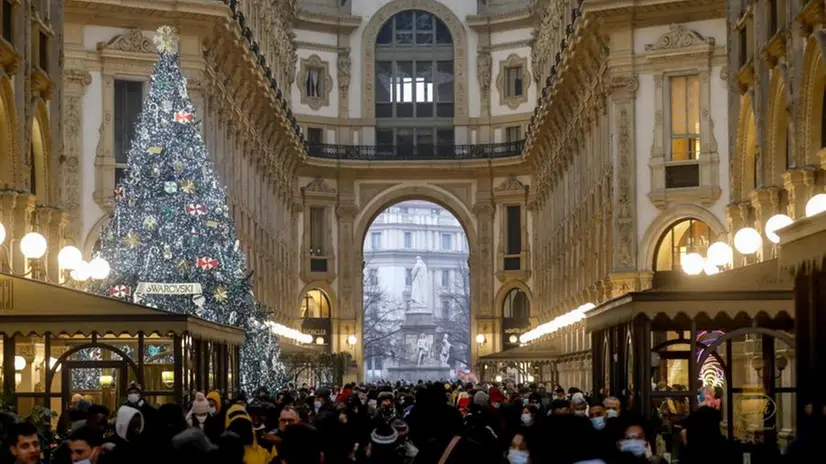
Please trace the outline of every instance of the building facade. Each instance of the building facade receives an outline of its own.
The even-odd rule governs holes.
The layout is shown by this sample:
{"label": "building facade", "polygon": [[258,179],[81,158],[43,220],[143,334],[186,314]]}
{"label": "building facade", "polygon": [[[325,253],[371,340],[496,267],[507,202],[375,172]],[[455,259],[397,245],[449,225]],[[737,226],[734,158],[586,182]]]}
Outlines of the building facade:
{"label": "building facade", "polygon": [[[543,17],[536,30],[532,54],[538,58],[532,71],[543,85],[537,111],[530,127],[523,156],[531,163],[536,201],[533,222],[533,291],[536,298],[532,309],[540,321],[548,321],[588,303],[597,304],[631,291],[649,289],[654,273],[679,269],[683,254],[704,248],[725,230],[725,208],[728,203],[728,142],[725,131],[729,115],[727,92],[730,84],[726,48],[727,32],[724,1],[677,1],[651,7],[618,5],[611,2],[572,2],[551,0],[537,3]],[[544,338],[559,352],[557,379],[562,385],[603,391],[603,385],[592,385],[591,336],[579,322]]]}

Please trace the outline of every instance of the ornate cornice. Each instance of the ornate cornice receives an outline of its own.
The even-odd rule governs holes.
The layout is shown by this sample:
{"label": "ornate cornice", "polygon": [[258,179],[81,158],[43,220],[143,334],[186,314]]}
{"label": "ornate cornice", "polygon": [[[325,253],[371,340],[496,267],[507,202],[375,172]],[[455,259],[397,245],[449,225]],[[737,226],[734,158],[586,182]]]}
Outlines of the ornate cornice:
{"label": "ornate cornice", "polygon": [[89,86],[92,81],[92,77],[88,70],[82,69],[69,69],[63,71],[63,78],[64,84],[69,85],[78,84],[83,87]]}
{"label": "ornate cornice", "polygon": [[132,29],[132,30],[114,37],[107,42],[98,42],[97,49],[102,51],[107,49],[124,52],[147,53],[155,54],[155,48],[151,38],[146,37],[140,29]]}
{"label": "ornate cornice", "polygon": [[320,193],[334,193],[337,191],[329,185],[322,177],[317,177],[302,188],[305,193],[309,192]]}
{"label": "ornate cornice", "polygon": [[682,25],[678,24],[673,24],[669,26],[669,31],[662,35],[655,43],[645,45],[645,51],[648,52],[662,50],[670,50],[691,47],[698,45],[708,45],[713,46],[715,42],[714,38],[705,38],[695,31],[686,28]]}

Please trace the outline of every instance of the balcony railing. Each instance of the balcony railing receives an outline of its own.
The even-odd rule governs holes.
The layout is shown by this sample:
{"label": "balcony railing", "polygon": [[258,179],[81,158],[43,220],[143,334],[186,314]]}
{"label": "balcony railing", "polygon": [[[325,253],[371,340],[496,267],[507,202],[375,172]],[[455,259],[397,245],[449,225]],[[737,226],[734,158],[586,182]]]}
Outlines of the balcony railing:
{"label": "balcony railing", "polygon": [[305,143],[308,156],[314,158],[344,160],[369,161],[422,161],[445,160],[473,160],[507,158],[520,156],[525,142],[521,140],[516,142],[497,143],[491,144],[459,145],[452,144],[399,146],[395,145],[337,145],[309,142]]}

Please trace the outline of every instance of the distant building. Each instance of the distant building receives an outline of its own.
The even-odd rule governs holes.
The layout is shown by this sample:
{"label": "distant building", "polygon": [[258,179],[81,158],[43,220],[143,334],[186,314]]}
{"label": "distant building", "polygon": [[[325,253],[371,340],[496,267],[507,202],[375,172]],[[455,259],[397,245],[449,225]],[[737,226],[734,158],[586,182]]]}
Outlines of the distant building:
{"label": "distant building", "polygon": [[[436,204],[423,201],[406,201],[391,206],[378,215],[369,228],[363,246],[365,269],[365,311],[389,312],[383,327],[369,326],[370,316],[366,316],[368,324],[367,330],[390,332],[396,330],[404,319],[404,311],[409,303],[410,288],[413,281],[413,269],[417,255],[421,257],[427,266],[429,290],[427,305],[437,321],[442,321],[445,327],[459,320],[457,313],[468,311],[467,299],[467,261],[469,253],[467,238],[462,225],[449,211]],[[396,350],[399,341],[386,340],[386,343],[378,343],[365,347],[366,354],[365,375],[367,380],[385,378],[383,370],[394,357],[387,352]],[[460,356],[460,346],[452,350],[452,357]],[[368,333],[364,340],[372,340]]]}

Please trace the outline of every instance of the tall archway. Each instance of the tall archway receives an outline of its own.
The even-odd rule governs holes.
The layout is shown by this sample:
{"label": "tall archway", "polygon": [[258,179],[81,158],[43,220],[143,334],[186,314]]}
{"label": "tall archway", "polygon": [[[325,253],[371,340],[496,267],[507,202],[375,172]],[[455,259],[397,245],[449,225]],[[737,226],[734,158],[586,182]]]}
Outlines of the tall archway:
{"label": "tall archway", "polygon": [[803,134],[801,138],[804,144],[802,152],[796,156],[801,157],[795,161],[799,164],[817,163],[815,159],[817,152],[826,145],[826,129],[824,125],[826,121],[823,114],[826,107],[824,103],[826,96],[826,64],[824,64],[823,50],[826,45],[826,33],[822,31],[815,31],[806,43],[806,49],[804,54],[802,90],[803,120],[802,128]]}
{"label": "tall archway", "polygon": [[705,222],[691,218],[687,218],[672,224],[660,238],[655,254],[654,262],[652,264],[654,271],[673,271],[681,269],[681,258],[687,254],[694,252],[705,255],[713,237],[711,229]]}
{"label": "tall archway", "polygon": [[[455,77],[453,88],[454,119],[457,125],[465,124],[468,116],[467,84],[468,74],[467,70],[468,52],[466,32],[461,21],[448,7],[434,0],[395,0],[381,7],[370,19],[365,27],[362,39],[362,74],[364,82],[369,86],[374,86],[376,81],[376,44],[382,28],[394,15],[407,10],[416,10],[428,13],[439,19],[444,25],[451,37],[453,46],[453,73]],[[376,119],[376,96],[374,90],[368,90],[362,94],[362,114],[364,119],[371,120]]]}
{"label": "tall archway", "polygon": [[468,370],[470,366],[470,311],[471,299],[468,263],[469,243],[462,223],[445,207],[428,201],[406,199],[388,206],[372,219],[363,240],[362,253],[364,258],[362,332],[364,354],[363,373],[369,382],[381,379],[391,380],[446,379],[455,377],[457,369]]}
{"label": "tall archway", "polygon": [[760,181],[759,177],[760,173],[759,161],[757,157],[757,143],[755,118],[752,106],[752,99],[747,96],[742,98],[741,103],[741,108],[738,123],[738,167],[737,171],[739,175],[738,183],[740,199],[748,199],[750,191],[757,187]]}
{"label": "tall archway", "polygon": [[300,315],[302,322],[302,331],[313,336],[313,343],[321,347],[326,352],[332,351],[332,322],[331,318],[333,310],[330,296],[326,290],[316,286],[303,289],[300,304]]}
{"label": "tall archway", "polygon": [[30,160],[30,176],[29,180],[30,192],[37,197],[37,203],[43,205],[49,204],[50,200],[49,188],[51,184],[50,179],[50,166],[49,157],[51,152],[48,113],[44,102],[42,100],[37,102],[35,109],[35,115],[32,121],[31,133]]}
{"label": "tall archway", "polygon": [[769,150],[771,154],[771,181],[773,185],[782,186],[783,182],[782,176],[785,171],[794,166],[789,145],[788,118],[786,111],[786,92],[785,83],[780,72],[775,70],[772,75],[770,95],[770,107],[768,125],[769,131]]}
{"label": "tall archway", "polygon": [[14,109],[14,99],[9,78],[5,76],[0,77],[0,189],[4,186],[12,186],[15,182],[15,173],[17,168],[17,164],[14,159],[17,153],[15,141],[16,121],[16,113]]}

